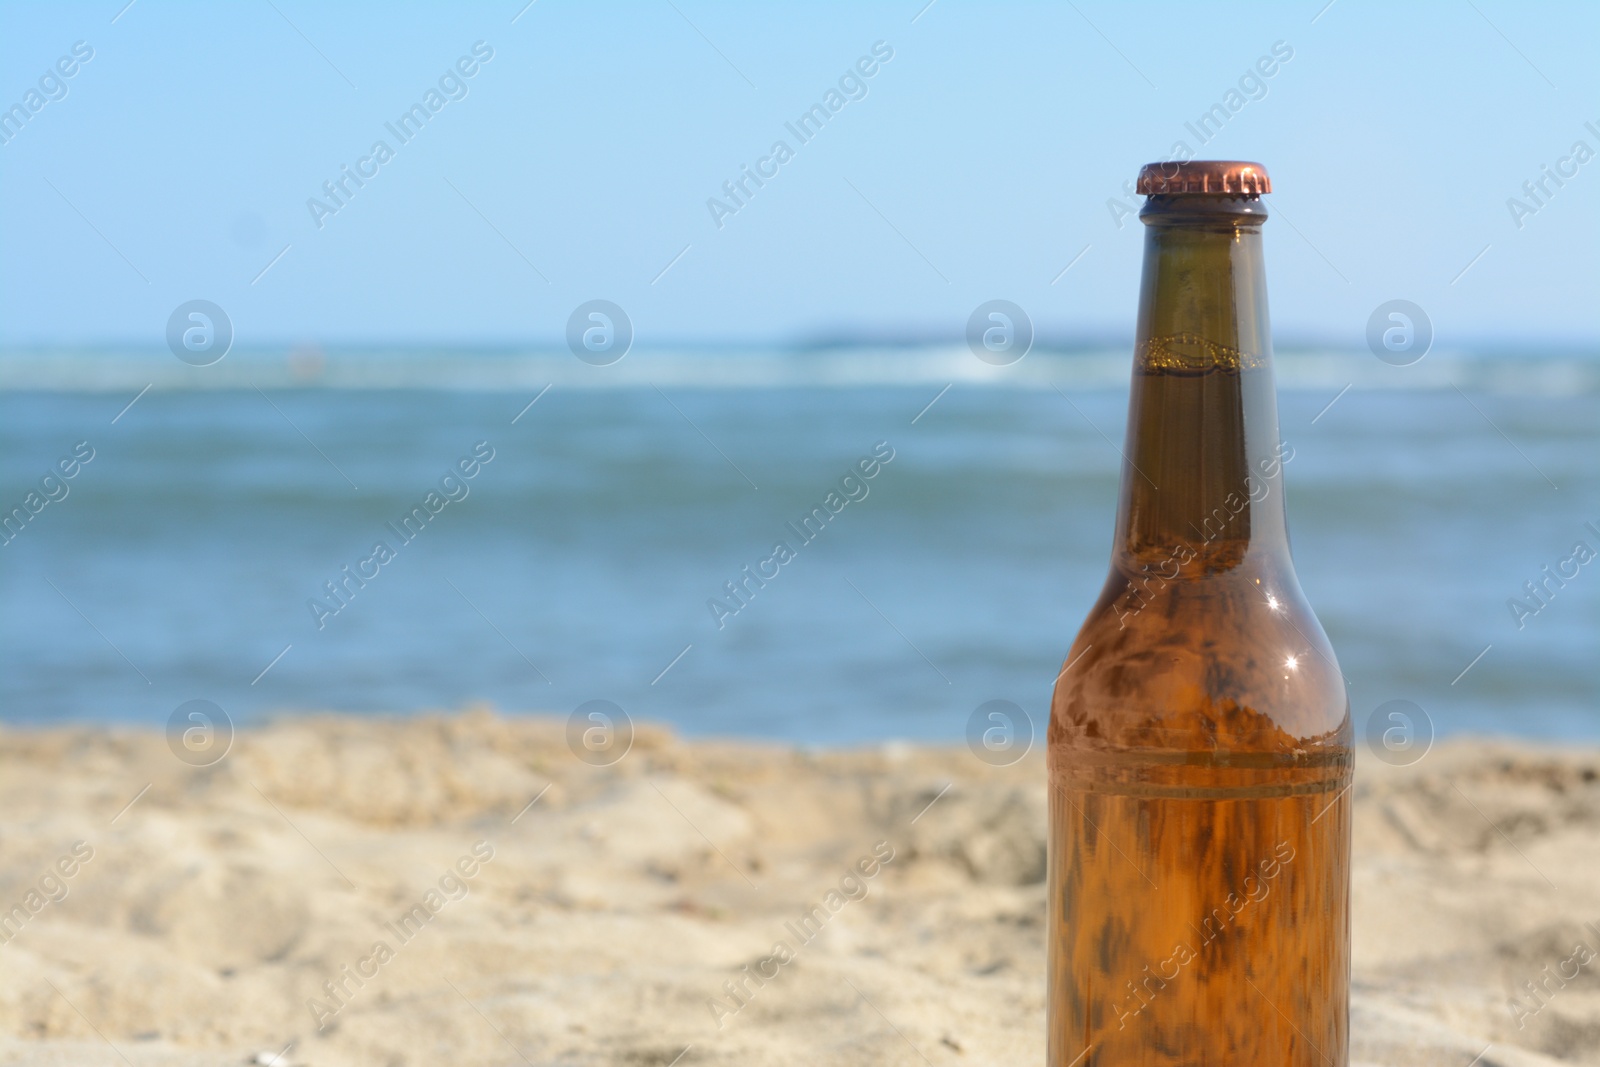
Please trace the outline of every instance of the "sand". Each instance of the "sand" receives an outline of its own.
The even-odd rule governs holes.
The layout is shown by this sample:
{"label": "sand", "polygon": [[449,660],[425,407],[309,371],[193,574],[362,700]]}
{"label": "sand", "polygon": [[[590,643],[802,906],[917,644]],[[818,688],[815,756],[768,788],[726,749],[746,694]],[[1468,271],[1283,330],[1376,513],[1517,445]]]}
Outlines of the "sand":
{"label": "sand", "polygon": [[[568,751],[563,720],[498,716],[483,711],[397,721],[335,716],[286,718],[239,734],[226,758],[206,769],[179,763],[160,733],[82,728],[0,732],[0,905],[13,917],[0,950],[0,1064],[683,1064],[1043,1064],[1044,814],[1041,754],[995,769],[962,750],[893,745],[858,751],[807,751],[742,743],[691,742],[642,726],[628,755],[611,767],[588,767]],[[1600,958],[1580,963],[1579,943],[1600,950],[1600,750],[1465,739],[1438,746],[1412,768],[1360,763],[1355,815],[1353,1062],[1386,1065],[1600,1064]],[[747,994],[731,999],[724,984],[743,979]],[[1544,982],[1539,1000],[1522,983]]]}

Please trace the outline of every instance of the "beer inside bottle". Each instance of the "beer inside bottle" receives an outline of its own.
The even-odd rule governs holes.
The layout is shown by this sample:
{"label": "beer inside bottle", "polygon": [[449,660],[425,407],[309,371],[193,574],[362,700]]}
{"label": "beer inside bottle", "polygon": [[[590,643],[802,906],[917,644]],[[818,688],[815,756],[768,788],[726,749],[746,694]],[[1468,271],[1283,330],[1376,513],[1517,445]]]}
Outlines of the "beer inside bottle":
{"label": "beer inside bottle", "polygon": [[1290,559],[1282,476],[1295,451],[1278,433],[1261,238],[1268,178],[1258,163],[1197,162],[1148,165],[1140,174],[1145,251],[1120,502],[1109,579],[1072,647],[1056,684],[1048,736],[1050,831],[1048,921],[1050,1067],[1344,1067],[1348,1059],[1349,891],[1351,726],[1344,682],[1323,630],[1303,597]]}

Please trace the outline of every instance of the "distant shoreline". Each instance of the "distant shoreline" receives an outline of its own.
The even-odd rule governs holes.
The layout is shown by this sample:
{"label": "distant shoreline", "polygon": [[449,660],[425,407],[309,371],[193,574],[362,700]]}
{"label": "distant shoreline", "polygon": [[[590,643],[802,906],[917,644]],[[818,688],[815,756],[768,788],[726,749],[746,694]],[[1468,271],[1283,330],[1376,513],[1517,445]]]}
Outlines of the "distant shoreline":
{"label": "distant shoreline", "polygon": [[[638,347],[614,365],[591,367],[558,348],[391,347],[387,346],[240,348],[211,366],[188,366],[164,351],[127,347],[0,350],[0,393],[32,391],[74,392],[199,391],[310,389],[373,390],[518,391],[543,388],[597,390],[660,387],[725,389],[864,388],[920,388],[947,384],[1038,391],[1062,382],[1081,389],[1126,389],[1131,367],[1131,345],[1110,342],[1056,347],[1042,341],[1016,364],[1000,367],[978,361],[961,342],[840,340],[809,346],[727,347]],[[1359,390],[1395,391],[1464,389],[1491,393],[1570,396],[1600,394],[1600,349],[1548,348],[1531,355],[1525,350],[1436,349],[1419,363],[1401,368],[1386,365],[1359,347],[1279,345],[1273,355],[1280,390],[1336,390],[1348,384]]]}

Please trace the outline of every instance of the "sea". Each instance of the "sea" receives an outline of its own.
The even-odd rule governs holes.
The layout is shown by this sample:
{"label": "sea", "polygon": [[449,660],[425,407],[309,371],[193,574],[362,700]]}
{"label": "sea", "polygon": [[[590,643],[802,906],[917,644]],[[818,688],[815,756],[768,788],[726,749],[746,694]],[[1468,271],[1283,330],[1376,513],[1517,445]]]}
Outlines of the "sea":
{"label": "sea", "polygon": [[[682,345],[594,367],[565,351],[366,349],[236,352],[204,368],[159,351],[12,351],[0,355],[0,507],[8,517],[0,552],[0,720],[9,725],[165,723],[185,701],[210,700],[239,724],[304,713],[409,714],[491,705],[504,714],[568,714],[596,699],[681,732],[833,747],[903,740],[960,744],[980,707],[999,699],[1017,705],[1042,737],[1053,679],[1107,572],[1126,418],[1129,352],[1116,344],[1034,351],[1010,367],[989,366],[959,346],[836,346],[790,351]],[[1592,742],[1600,738],[1600,359],[1595,352],[1435,351],[1410,367],[1389,366],[1365,350],[1283,349],[1276,360],[1288,510],[1298,575],[1336,649],[1359,732],[1407,700],[1430,738],[1471,733]]]}

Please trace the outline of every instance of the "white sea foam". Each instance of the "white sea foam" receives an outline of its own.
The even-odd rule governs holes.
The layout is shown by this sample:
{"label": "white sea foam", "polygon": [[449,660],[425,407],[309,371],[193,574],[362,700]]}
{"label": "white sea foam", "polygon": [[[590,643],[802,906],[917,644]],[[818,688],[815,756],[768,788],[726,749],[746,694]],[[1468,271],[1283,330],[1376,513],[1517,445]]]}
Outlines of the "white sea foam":
{"label": "white sea foam", "polygon": [[[98,391],[259,389],[429,389],[518,392],[550,385],[583,389],[666,387],[753,389],[968,385],[1023,389],[1120,389],[1127,385],[1131,361],[1127,349],[1037,351],[1011,367],[990,366],[959,345],[915,348],[833,348],[817,351],[729,350],[710,353],[681,350],[636,351],[609,367],[589,366],[563,351],[387,351],[370,349],[237,352],[209,367],[191,367],[163,352],[105,350],[61,352],[23,351],[0,353],[0,390]],[[1600,393],[1600,359],[1591,354],[1528,357],[1437,351],[1410,367],[1390,367],[1364,351],[1282,350],[1275,359],[1278,386],[1285,389],[1339,390],[1348,385],[1360,390],[1460,389],[1501,394],[1566,395]]]}

